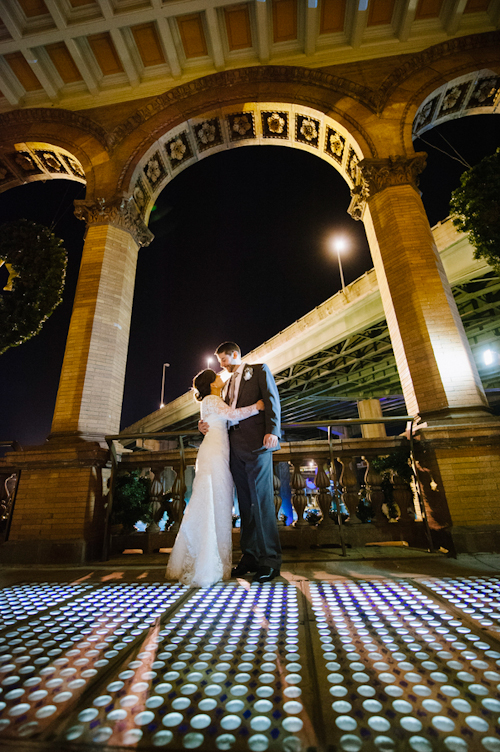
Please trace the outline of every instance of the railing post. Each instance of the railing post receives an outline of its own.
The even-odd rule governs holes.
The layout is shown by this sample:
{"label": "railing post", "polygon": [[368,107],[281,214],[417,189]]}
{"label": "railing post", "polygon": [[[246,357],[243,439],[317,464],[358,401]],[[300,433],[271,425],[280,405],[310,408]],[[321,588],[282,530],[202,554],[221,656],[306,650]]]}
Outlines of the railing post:
{"label": "railing post", "polygon": [[298,460],[297,464],[293,464],[294,470],[291,481],[292,493],[292,505],[297,515],[297,519],[294,524],[294,527],[307,526],[308,522],[304,518],[304,513],[307,503],[307,499],[305,491],[306,483],[300,471],[300,460]]}
{"label": "railing post", "polygon": [[273,465],[273,476],[274,498],[275,513],[277,521],[278,527],[283,526],[284,524],[279,515],[282,503],[281,494],[281,481],[280,477],[276,474],[277,465]]}
{"label": "railing post", "polygon": [[413,506],[413,496],[409,485],[394,472],[392,479],[394,499],[400,510],[400,521],[407,523],[410,518],[409,510],[410,506]]}
{"label": "railing post", "polygon": [[382,477],[373,467],[372,462],[372,458],[364,456],[363,459],[366,463],[367,467],[364,478],[366,486],[368,498],[374,511],[375,519],[377,516],[380,518],[382,503],[383,505],[385,499],[381,484],[382,484]]}
{"label": "railing post", "polygon": [[342,471],[339,483],[342,493],[344,503],[349,513],[349,520],[351,524],[356,524],[360,522],[356,516],[356,509],[358,502],[358,486],[355,465],[355,457],[351,456],[343,456],[338,458],[342,466]]}
{"label": "railing post", "polygon": [[323,516],[320,525],[324,528],[334,526],[334,523],[330,516],[330,511],[332,503],[332,499],[330,491],[330,479],[325,470],[324,465],[319,461],[317,467],[317,471],[315,479],[315,484],[319,491],[318,498],[318,504],[321,510]]}
{"label": "railing post", "polygon": [[177,535],[182,520],[186,504],[185,503],[185,487],[184,480],[179,468],[179,471],[172,487],[172,492],[171,511],[174,522],[170,530]]}
{"label": "railing post", "polygon": [[110,523],[113,507],[114,490],[118,461],[118,456],[116,451],[116,447],[113,440],[106,439],[110,451],[111,467],[111,471],[109,479],[109,488],[106,498],[103,537],[101,560],[106,562],[109,558],[110,542],[111,533],[110,528]]}
{"label": "railing post", "polygon": [[151,481],[149,493],[150,501],[150,509],[152,517],[152,520],[146,528],[146,533],[159,533],[161,530],[158,523],[163,515],[163,487],[159,479],[161,472],[161,468],[153,467],[150,469],[154,477]]}

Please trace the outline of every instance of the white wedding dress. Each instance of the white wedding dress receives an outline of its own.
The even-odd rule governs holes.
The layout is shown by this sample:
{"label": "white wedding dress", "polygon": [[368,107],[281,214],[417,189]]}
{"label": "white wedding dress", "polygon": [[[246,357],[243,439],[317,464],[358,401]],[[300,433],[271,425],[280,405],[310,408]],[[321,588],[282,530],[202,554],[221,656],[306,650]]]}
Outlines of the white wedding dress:
{"label": "white wedding dress", "polygon": [[230,578],[232,565],[232,527],[233,481],[229,466],[229,443],[227,425],[227,420],[242,420],[258,413],[255,405],[239,408],[230,408],[219,396],[207,395],[201,403],[201,417],[210,427],[198,451],[195,477],[190,498],[168,562],[166,577],[192,587],[207,587],[221,580]]}

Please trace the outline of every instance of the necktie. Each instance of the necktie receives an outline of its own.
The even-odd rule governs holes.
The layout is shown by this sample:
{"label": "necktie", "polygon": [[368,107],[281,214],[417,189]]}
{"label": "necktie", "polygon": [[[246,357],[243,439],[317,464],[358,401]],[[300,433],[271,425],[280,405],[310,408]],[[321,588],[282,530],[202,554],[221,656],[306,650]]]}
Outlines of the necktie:
{"label": "necktie", "polygon": [[231,406],[233,402],[235,390],[236,373],[233,373],[230,378],[228,386],[227,397],[227,404]]}

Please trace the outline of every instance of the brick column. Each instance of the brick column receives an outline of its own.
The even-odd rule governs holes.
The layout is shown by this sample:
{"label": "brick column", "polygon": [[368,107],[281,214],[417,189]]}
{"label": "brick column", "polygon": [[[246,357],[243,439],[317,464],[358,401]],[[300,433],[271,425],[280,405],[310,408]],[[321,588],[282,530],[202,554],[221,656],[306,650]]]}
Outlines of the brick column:
{"label": "brick column", "polygon": [[118,432],[121,408],[138,247],[150,243],[152,236],[138,216],[132,200],[118,200],[112,203],[77,201],[76,214],[87,221],[88,226],[49,442],[39,447],[25,447],[23,451],[9,454],[4,461],[21,470],[9,539],[0,549],[0,562],[19,563],[79,563],[99,557],[102,550],[104,528],[105,500],[109,475],[109,452],[102,446],[105,434]]}
{"label": "brick column", "polygon": [[54,414],[50,439],[79,437],[88,440],[102,440],[104,435],[118,432],[120,419],[133,297],[138,247],[150,242],[152,236],[132,210],[130,200],[105,206],[104,202],[96,203],[80,201],[76,203],[76,214],[88,223],[78,283],[69,330]]}
{"label": "brick column", "polygon": [[[365,399],[357,402],[358,413],[360,418],[382,418],[383,416],[381,404],[379,399]],[[369,439],[383,437],[387,436],[385,425],[382,422],[377,424],[362,424],[361,427],[362,437]]]}
{"label": "brick column", "polygon": [[410,158],[366,159],[359,163],[360,173],[349,210],[354,219],[362,219],[365,225],[408,413],[420,416],[421,420],[415,443],[420,482],[435,545],[459,552],[500,551],[500,423],[491,416],[485,395],[458,311],[436,247],[417,187],[417,177],[425,165],[425,154],[419,153]]}
{"label": "brick column", "polygon": [[365,159],[359,165],[363,183],[356,189],[350,211],[353,216],[364,220],[408,413],[418,415],[429,424],[442,424],[454,419],[484,420],[489,418],[487,401],[457,308],[439,256],[416,184],[417,175],[425,165],[425,154],[417,154],[413,158]]}

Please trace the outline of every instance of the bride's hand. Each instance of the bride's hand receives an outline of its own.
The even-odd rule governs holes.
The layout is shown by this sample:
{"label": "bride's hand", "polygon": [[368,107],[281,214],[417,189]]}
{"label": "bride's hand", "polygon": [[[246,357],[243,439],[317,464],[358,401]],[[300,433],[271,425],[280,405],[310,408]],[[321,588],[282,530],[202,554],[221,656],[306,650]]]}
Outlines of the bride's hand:
{"label": "bride's hand", "polygon": [[258,411],[264,411],[265,409],[265,405],[263,401],[264,400],[258,400],[256,403],[256,407]]}

